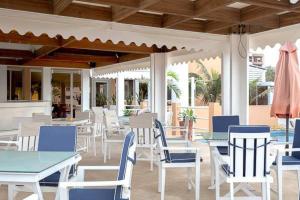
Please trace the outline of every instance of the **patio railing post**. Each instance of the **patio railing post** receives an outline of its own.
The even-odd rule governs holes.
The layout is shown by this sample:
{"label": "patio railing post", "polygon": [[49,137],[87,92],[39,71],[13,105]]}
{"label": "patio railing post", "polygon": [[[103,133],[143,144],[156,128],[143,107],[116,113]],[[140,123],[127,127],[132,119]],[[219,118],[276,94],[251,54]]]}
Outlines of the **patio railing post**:
{"label": "patio railing post", "polygon": [[7,66],[5,65],[0,65],[0,102],[5,102],[7,99]]}

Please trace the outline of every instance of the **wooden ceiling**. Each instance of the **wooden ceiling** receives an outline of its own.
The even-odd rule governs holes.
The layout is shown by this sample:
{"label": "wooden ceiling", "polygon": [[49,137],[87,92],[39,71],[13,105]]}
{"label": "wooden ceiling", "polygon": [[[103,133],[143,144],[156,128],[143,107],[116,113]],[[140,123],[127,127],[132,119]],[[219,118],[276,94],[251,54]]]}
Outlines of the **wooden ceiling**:
{"label": "wooden ceiling", "polygon": [[147,26],[203,32],[222,34],[226,34],[238,31],[238,25],[242,24],[246,26],[245,31],[253,33],[286,26],[300,22],[300,2],[294,5],[289,3],[289,0],[25,0],[0,0],[0,7],[5,8],[68,16],[98,20],[119,22],[121,23],[143,25]]}
{"label": "wooden ceiling", "polygon": [[[14,31],[7,34],[0,31],[0,64],[7,65],[51,67],[76,68],[83,68],[87,69],[134,60],[149,57],[150,53],[171,51],[176,49],[168,49],[164,47],[158,49],[156,46],[148,47],[144,45],[138,46],[134,44],[126,45],[123,43],[114,44],[110,41],[103,43],[99,40],[92,42],[86,39],[83,39],[79,41],[74,38],[64,39],[60,36],[56,36],[55,38],[51,38],[46,35],[42,35],[38,37],[34,36],[31,32],[24,35],[21,35]],[[26,47],[28,49],[17,49],[20,44]],[[14,46],[14,49],[4,48],[1,47],[9,47]]]}
{"label": "wooden ceiling", "polygon": [[[0,8],[5,8],[51,14],[106,21],[110,21],[155,27],[221,34],[226,34],[240,32],[243,26],[243,32],[254,33],[268,30],[290,25],[300,23],[300,3],[293,5],[289,3],[289,0],[25,0],[0,0]],[[42,46],[36,50],[22,50],[0,49],[0,64],[20,65],[29,66],[50,66],[80,68],[88,68],[95,66],[100,66],[132,60],[145,57],[154,52],[169,51],[164,48],[160,49],[154,46],[153,47],[130,45],[125,45],[124,43],[114,44],[110,42],[103,43],[98,40],[91,42],[86,39],[78,41],[73,38],[64,39],[59,36],[50,39],[47,35],[36,37],[29,33],[22,36],[15,32],[7,34],[0,32],[0,42],[9,43],[18,43],[30,45],[37,45]]]}

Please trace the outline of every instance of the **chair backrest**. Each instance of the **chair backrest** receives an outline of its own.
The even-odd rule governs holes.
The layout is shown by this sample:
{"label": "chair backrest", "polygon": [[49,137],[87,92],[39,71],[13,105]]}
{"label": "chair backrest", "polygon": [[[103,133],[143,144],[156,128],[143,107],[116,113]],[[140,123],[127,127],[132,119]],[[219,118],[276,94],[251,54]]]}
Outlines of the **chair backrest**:
{"label": "chair backrest", "polygon": [[[295,125],[294,135],[293,144],[293,148],[300,148],[300,120],[297,119]],[[293,153],[292,151],[292,156],[293,156],[300,159],[300,152],[298,152],[294,151]]]}
{"label": "chair backrest", "polygon": [[28,122],[27,120],[20,121],[19,126],[20,134],[19,132],[18,139],[18,151],[35,151],[37,146],[38,136],[39,138],[40,127],[45,124],[41,122],[34,122],[32,118],[31,117],[31,122],[28,118]]}
{"label": "chair backrest", "polygon": [[228,132],[228,130],[229,126],[234,125],[240,125],[239,116],[231,115],[233,116],[213,116],[212,119],[212,128],[213,132]]}
{"label": "chair backrest", "polygon": [[119,120],[117,114],[115,110],[105,110],[104,113],[104,119],[105,125],[107,129],[112,129],[120,127]]}
{"label": "chair backrest", "polygon": [[143,114],[135,116],[131,116],[129,119],[129,122],[131,130],[132,131],[136,134],[137,144],[142,145],[144,145],[153,144],[153,140],[154,138],[153,133],[153,129],[154,119],[158,118],[156,113],[143,113]]}
{"label": "chair backrest", "polygon": [[76,151],[76,145],[77,131],[76,126],[42,126],[40,129],[40,133],[38,147],[38,151],[67,151],[72,152]]}
{"label": "chair backrest", "polygon": [[270,153],[270,126],[229,126],[229,152],[230,160],[229,169],[230,173],[233,177],[244,178],[254,178],[252,177],[261,178],[265,177],[269,175],[271,162]]}
{"label": "chair backrest", "polygon": [[104,111],[103,107],[92,107],[92,111],[94,112],[94,117],[95,123],[103,123],[104,117]]}
{"label": "chair backrest", "polygon": [[131,179],[133,167],[136,161],[136,148],[135,135],[133,132],[129,132],[126,136],[123,145],[123,147],[120,162],[120,166],[118,174],[117,180],[124,180],[128,184],[128,188],[122,187],[123,186],[118,186],[115,191],[115,196],[114,200],[121,200],[130,199],[130,193]]}
{"label": "chair backrest", "polygon": [[75,118],[79,120],[89,120],[90,118],[90,112],[88,111],[80,112],[82,111],[77,111],[75,114]]}
{"label": "chair backrest", "polygon": [[51,125],[52,120],[52,116],[50,115],[40,114],[36,114],[36,113],[32,115],[33,121],[38,122],[42,122],[49,125],[50,123]]}
{"label": "chair backrest", "polygon": [[[160,121],[156,119],[155,120],[155,128],[156,128],[158,132],[155,137],[157,140],[160,148],[164,148],[168,147],[166,138],[164,130],[162,125]],[[161,157],[161,161],[171,161],[171,158],[169,150],[161,150],[160,157]]]}

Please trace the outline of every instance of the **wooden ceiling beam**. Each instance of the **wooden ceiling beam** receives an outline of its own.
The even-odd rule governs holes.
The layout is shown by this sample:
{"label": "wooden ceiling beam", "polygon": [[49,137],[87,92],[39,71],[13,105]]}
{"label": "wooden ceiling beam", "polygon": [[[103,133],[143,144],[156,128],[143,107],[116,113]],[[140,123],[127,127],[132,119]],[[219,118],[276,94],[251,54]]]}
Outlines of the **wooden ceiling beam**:
{"label": "wooden ceiling beam", "polygon": [[26,50],[21,50],[5,49],[0,49],[0,57],[11,58],[19,58],[30,59],[34,57],[34,53],[33,55],[32,51]]}
{"label": "wooden ceiling beam", "polygon": [[113,21],[119,22],[136,13],[141,10],[142,10],[159,2],[159,0],[139,0],[138,5],[134,8],[125,8],[114,6],[112,8],[112,17]]}
{"label": "wooden ceiling beam", "polygon": [[73,0],[53,0],[53,13],[55,14],[59,14],[63,12],[68,6],[70,6]]}
{"label": "wooden ceiling beam", "polygon": [[56,52],[52,54],[54,55],[49,55],[42,58],[44,59],[48,59],[65,61],[82,62],[88,62],[105,63],[117,63],[118,60],[116,56],[105,56],[99,55],[99,56],[83,54],[65,53]]}
{"label": "wooden ceiling beam", "polygon": [[89,69],[90,69],[90,67],[89,63],[85,62],[75,62],[65,61],[49,59],[33,59],[21,65],[26,66],[39,66],[44,67],[42,66],[53,67],[71,68]]}
{"label": "wooden ceiling beam", "polygon": [[5,65],[17,65],[20,63],[15,59],[10,59],[4,58],[0,58],[0,64]]}

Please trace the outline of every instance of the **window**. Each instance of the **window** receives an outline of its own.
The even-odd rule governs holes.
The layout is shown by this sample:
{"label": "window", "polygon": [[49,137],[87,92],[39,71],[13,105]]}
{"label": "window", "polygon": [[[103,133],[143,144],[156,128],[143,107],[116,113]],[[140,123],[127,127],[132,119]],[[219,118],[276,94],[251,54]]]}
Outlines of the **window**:
{"label": "window", "polygon": [[42,99],[42,75],[41,71],[37,70],[32,70],[31,73],[31,100],[33,101],[37,101]]}
{"label": "window", "polygon": [[7,74],[7,100],[23,100],[23,74],[22,70],[16,69],[8,69]]}

